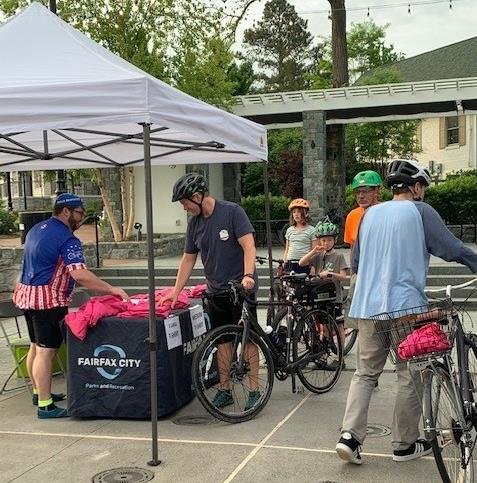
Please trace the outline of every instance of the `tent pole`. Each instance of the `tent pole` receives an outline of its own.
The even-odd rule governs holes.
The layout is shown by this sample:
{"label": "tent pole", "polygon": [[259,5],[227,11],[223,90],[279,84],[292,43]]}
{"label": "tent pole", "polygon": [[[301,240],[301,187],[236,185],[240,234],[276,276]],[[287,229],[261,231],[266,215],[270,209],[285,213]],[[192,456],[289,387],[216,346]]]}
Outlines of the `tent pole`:
{"label": "tent pole", "polygon": [[150,124],[144,123],[143,128],[144,157],[145,179],[146,211],[146,219],[148,258],[148,284],[149,306],[149,336],[151,392],[152,454],[152,458],[147,464],[151,466],[158,466],[161,462],[158,458],[158,445],[157,422],[158,418],[157,399],[157,332],[155,310],[155,279],[154,256],[153,222],[152,211],[152,187],[151,164],[150,141]]}
{"label": "tent pole", "polygon": [[[272,237],[271,228],[270,209],[270,205],[268,175],[268,164],[266,160],[263,164],[263,172],[265,209],[266,234],[268,251],[269,269],[270,291],[270,299],[273,303],[274,299],[274,293],[273,288],[274,278],[272,256]],[[272,318],[274,318],[274,308],[272,305],[271,308]],[[267,324],[272,321],[267,320]]]}

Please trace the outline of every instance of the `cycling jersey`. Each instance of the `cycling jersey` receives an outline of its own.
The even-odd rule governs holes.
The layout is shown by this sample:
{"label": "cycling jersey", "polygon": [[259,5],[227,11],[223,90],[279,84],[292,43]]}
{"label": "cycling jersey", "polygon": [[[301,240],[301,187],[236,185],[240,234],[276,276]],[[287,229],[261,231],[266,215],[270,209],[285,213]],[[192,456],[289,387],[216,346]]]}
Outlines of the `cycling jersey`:
{"label": "cycling jersey", "polygon": [[35,225],[27,234],[24,249],[24,259],[21,277],[15,289],[13,300],[16,306],[22,309],[33,309],[38,310],[66,306],[71,302],[75,281],[70,275],[71,271],[86,268],[80,240],[74,236],[69,227],[57,218],[53,217]]}

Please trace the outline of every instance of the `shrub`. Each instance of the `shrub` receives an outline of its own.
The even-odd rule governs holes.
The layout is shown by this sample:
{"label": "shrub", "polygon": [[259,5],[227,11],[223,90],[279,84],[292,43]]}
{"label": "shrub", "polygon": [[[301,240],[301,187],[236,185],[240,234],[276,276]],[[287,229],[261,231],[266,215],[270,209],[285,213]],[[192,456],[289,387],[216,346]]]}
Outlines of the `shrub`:
{"label": "shrub", "polygon": [[93,224],[94,222],[94,215],[97,214],[101,215],[101,212],[103,208],[103,205],[102,200],[92,201],[93,200],[88,200],[85,204],[85,211],[87,219],[86,219],[85,223],[88,224]]}
{"label": "shrub", "polygon": [[3,204],[0,200],[0,235],[6,235],[18,232],[17,218],[15,214],[5,209]]}
{"label": "shrub", "polygon": [[441,216],[448,224],[458,224],[475,223],[477,220],[477,175],[473,172],[467,172],[457,176],[449,176],[445,181],[433,186],[426,191],[425,197],[425,201],[431,205]]}
{"label": "shrub", "polygon": [[[259,195],[257,196],[249,196],[241,199],[241,205],[251,220],[265,220],[265,195]],[[283,196],[270,196],[270,215],[272,220],[282,219],[286,219],[289,217],[288,208],[291,199]]]}

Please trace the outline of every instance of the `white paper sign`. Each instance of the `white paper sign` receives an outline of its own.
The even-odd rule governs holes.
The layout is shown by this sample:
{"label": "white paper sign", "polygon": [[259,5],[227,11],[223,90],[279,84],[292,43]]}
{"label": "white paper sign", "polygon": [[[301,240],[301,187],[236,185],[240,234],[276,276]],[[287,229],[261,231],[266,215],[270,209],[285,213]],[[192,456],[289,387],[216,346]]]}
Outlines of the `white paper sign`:
{"label": "white paper sign", "polygon": [[168,351],[182,345],[182,337],[180,323],[178,316],[174,315],[167,318],[164,321],[165,330],[167,341]]}
{"label": "white paper sign", "polygon": [[207,332],[207,330],[205,322],[203,309],[201,305],[195,305],[189,309],[190,313],[193,335],[194,338],[198,337]]}

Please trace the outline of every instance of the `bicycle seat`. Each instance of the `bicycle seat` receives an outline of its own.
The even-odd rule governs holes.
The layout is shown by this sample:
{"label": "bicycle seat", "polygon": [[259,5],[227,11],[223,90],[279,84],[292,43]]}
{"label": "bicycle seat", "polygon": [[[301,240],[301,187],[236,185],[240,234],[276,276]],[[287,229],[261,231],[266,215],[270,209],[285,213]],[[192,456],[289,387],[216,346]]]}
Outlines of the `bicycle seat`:
{"label": "bicycle seat", "polygon": [[286,281],[295,282],[302,282],[306,280],[308,276],[308,274],[304,273],[299,273],[291,272],[287,274],[284,274],[281,278]]}

